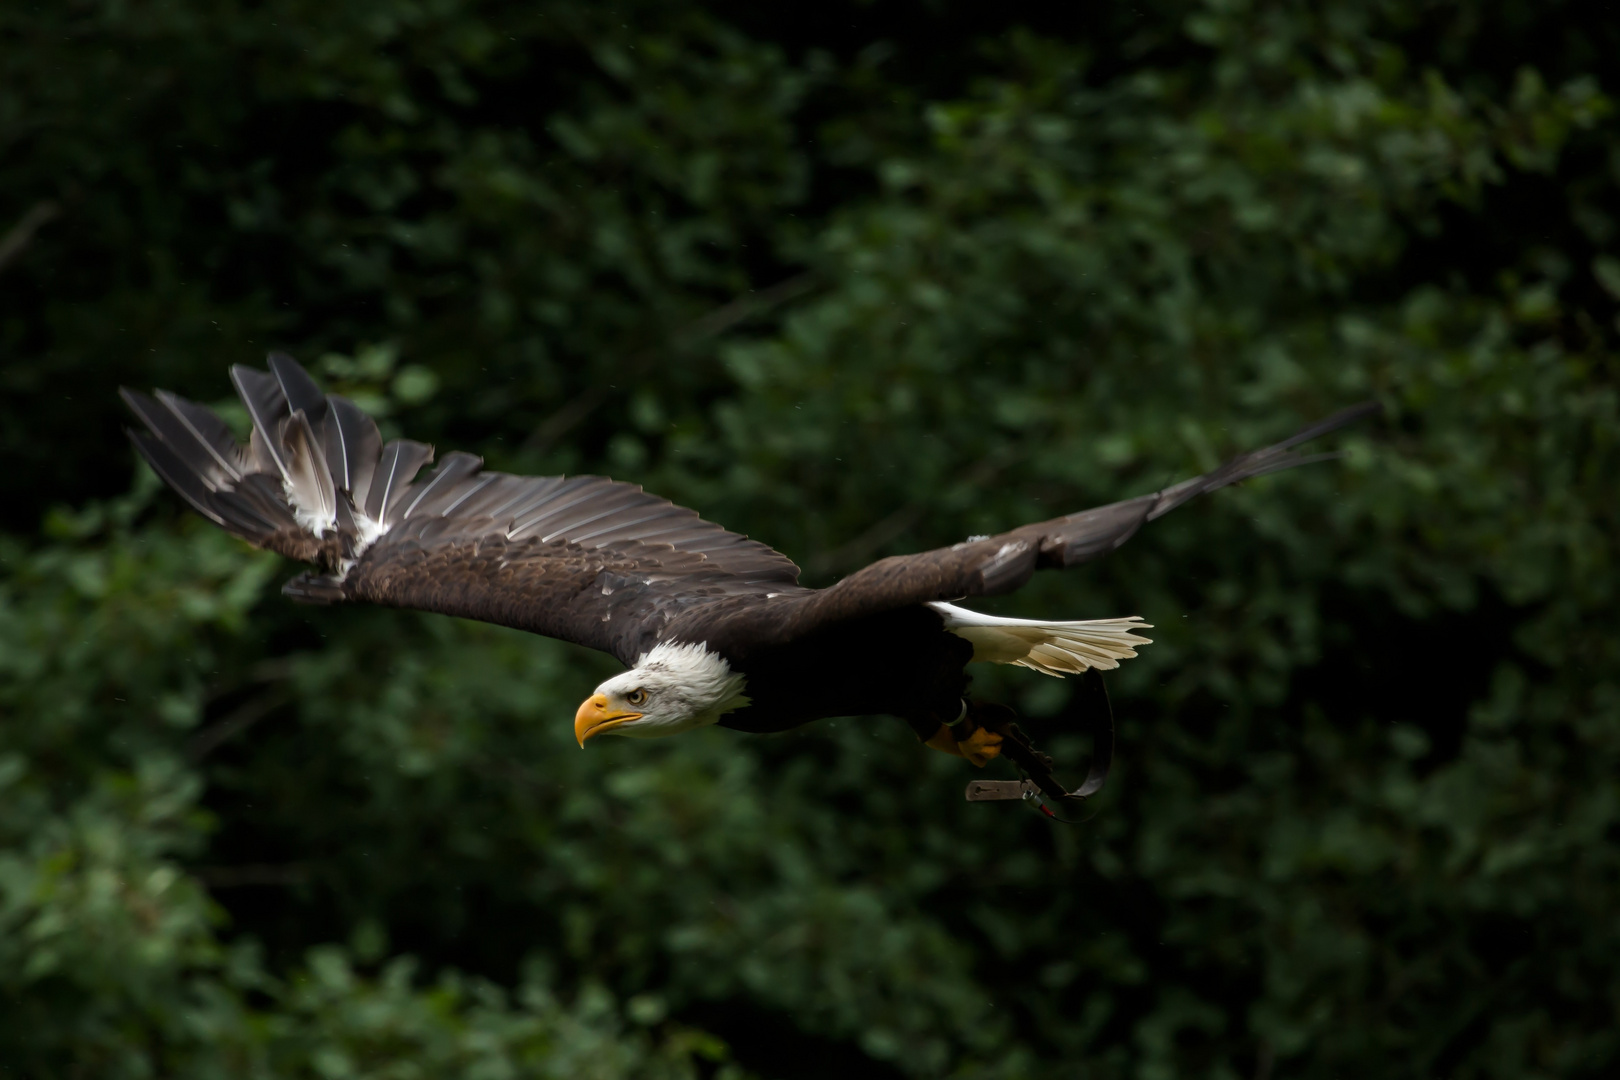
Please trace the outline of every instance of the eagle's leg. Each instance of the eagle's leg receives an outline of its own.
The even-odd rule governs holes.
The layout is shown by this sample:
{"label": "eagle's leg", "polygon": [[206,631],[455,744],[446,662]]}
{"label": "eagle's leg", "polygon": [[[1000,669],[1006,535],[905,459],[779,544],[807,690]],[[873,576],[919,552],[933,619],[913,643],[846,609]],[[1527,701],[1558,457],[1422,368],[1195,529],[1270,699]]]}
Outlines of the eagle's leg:
{"label": "eagle's leg", "polygon": [[[911,725],[925,745],[945,753],[964,758],[976,766],[981,767],[1000,755],[1004,735],[998,730],[1003,722],[1000,717],[985,716],[988,707],[963,700],[959,715],[952,721],[946,722],[935,716],[909,718]],[[989,706],[988,710],[997,710],[996,706]]]}

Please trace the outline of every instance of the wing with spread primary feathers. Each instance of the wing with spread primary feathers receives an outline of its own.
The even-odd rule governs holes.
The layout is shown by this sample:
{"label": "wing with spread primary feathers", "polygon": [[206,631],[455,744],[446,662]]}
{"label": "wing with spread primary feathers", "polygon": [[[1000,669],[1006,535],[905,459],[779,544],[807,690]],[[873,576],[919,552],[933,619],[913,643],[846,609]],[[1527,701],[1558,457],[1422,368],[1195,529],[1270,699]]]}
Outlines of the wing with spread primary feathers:
{"label": "wing with spread primary feathers", "polygon": [[706,638],[727,655],[737,659],[818,633],[831,633],[856,620],[923,603],[1006,593],[1023,585],[1037,568],[1067,568],[1105,555],[1122,545],[1141,527],[1198,496],[1247,479],[1334,456],[1296,454],[1294,447],[1382,411],[1377,402],[1350,407],[1307,427],[1282,442],[1238,456],[1213,471],[1156,492],[945,548],[883,559],[852,574],[827,589],[796,591],[768,599],[757,595],[717,598],[713,603],[692,610],[672,626],[673,637]]}
{"label": "wing with spread primary feathers", "polygon": [[249,447],[241,447],[212,410],[162,391],[153,396],[126,389],[121,394],[149,430],[129,434],[147,463],[200,513],[246,541],[320,567],[289,582],[283,592],[306,602],[360,601],[438,612],[515,627],[610,652],[628,665],[659,640],[670,622],[696,604],[801,592],[794,563],[766,546],[701,519],[696,513],[632,486],[596,476],[523,477],[484,471],[474,455],[453,452],[420,481],[415,476],[434,456],[432,447],[402,439],[383,444],[374,423],[352,401],[323,394],[301,367],[285,354],[271,354],[268,373],[237,366],[231,375],[254,423]]}
{"label": "wing with spread primary feathers", "polygon": [[480,458],[456,451],[420,481],[415,476],[433,458],[433,448],[406,439],[383,444],[372,420],[345,398],[325,395],[290,357],[272,353],[269,373],[236,366],[231,375],[254,423],[250,445],[242,448],[212,410],[161,391],[155,397],[125,389],[122,396],[149,430],[130,434],[146,461],[200,513],[249,542],[320,567],[289,582],[283,592],[310,603],[354,600],[444,613],[510,626],[608,651],[629,665],[660,640],[704,641],[735,661],[874,616],[929,602],[1008,592],[1022,585],[1036,569],[1069,567],[1112,552],[1145,524],[1200,495],[1240,481],[1318,459],[1294,453],[1294,447],[1380,411],[1374,402],[1346,409],[1274,445],[1239,456],[1219,468],[1161,491],[945,548],[881,560],[818,592],[797,585],[798,568],[782,554],[631,485],[595,476],[522,477],[483,471]]}

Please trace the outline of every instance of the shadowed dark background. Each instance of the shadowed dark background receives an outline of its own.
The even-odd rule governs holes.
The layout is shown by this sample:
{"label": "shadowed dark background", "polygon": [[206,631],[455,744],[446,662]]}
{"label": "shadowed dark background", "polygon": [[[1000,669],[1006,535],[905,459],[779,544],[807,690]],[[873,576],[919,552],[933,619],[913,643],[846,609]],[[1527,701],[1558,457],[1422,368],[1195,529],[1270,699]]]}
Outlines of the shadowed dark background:
{"label": "shadowed dark background", "polygon": [[[758,5],[450,0],[76,1],[0,7],[0,1077],[356,1077],[1591,1077],[1620,1068],[1620,628],[1614,615],[1620,462],[1620,125],[1603,71],[1620,52],[1620,13],[1555,3],[1181,2],[1074,6],[1062,17],[995,4],[854,2],[763,12]],[[218,533],[134,465],[115,392],[120,383],[225,402],[228,366],[283,347],[400,432],[522,472],[602,472],[647,486],[789,553],[818,585],[871,561],[1158,488],[1359,399],[1382,400],[1387,418],[1332,438],[1343,458],[1227,490],[1152,525],[1114,557],[991,603],[999,612],[1069,618],[1143,614],[1157,642],[1111,677],[1121,750],[1094,821],[1065,830],[1016,805],[965,805],[966,764],[923,750],[900,721],[849,718],[766,739],[712,729],[662,743],[572,743],[572,710],[614,664],[577,648],[435,616],[292,606],[276,590],[294,568]],[[976,673],[976,692],[1016,704],[1072,772],[1085,760],[1065,682],[999,669]]]}

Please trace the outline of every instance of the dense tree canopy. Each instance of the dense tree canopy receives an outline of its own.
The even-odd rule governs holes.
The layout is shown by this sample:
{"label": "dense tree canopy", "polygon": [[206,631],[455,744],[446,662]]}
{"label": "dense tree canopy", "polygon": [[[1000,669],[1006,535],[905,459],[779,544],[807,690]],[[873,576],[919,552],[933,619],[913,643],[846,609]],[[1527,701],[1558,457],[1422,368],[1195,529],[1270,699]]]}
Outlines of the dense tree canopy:
{"label": "dense tree canopy", "polygon": [[[753,5],[469,0],[83,0],[0,5],[0,568],[0,1077],[1064,1077],[1603,1076],[1620,1067],[1620,507],[1620,125],[1603,68],[1620,52],[1620,25],[1558,3],[1211,0],[1080,6],[1062,18],[978,3],[832,4],[792,16]],[[1143,614],[1158,641],[1112,677],[1121,759],[1092,822],[1065,830],[1018,806],[962,803],[967,765],[920,749],[903,723],[866,717],[755,739],[712,729],[665,742],[572,742],[572,709],[614,664],[574,647],[436,616],[292,606],[276,590],[293,568],[215,531],[133,464],[114,389],[122,383],[226,400],[226,367],[284,347],[399,431],[519,472],[603,472],[645,485],[795,556],[818,585],[872,560],[1150,490],[1358,399],[1382,400],[1387,419],[1337,438],[1343,459],[1229,490],[1151,526],[1115,557],[996,602],[996,610],[1070,618]],[[999,669],[975,674],[980,692],[1017,704],[1060,758],[1082,760],[1066,683]]]}

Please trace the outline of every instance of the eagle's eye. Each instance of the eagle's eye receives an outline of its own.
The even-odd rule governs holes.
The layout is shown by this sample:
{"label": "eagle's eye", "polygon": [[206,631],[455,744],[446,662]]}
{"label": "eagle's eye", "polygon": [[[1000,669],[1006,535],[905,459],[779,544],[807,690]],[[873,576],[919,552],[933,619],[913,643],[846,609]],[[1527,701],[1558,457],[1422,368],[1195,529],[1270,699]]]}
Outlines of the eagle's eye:
{"label": "eagle's eye", "polygon": [[625,701],[632,706],[642,706],[648,699],[648,693],[643,689],[638,688],[629,692],[625,697]]}

